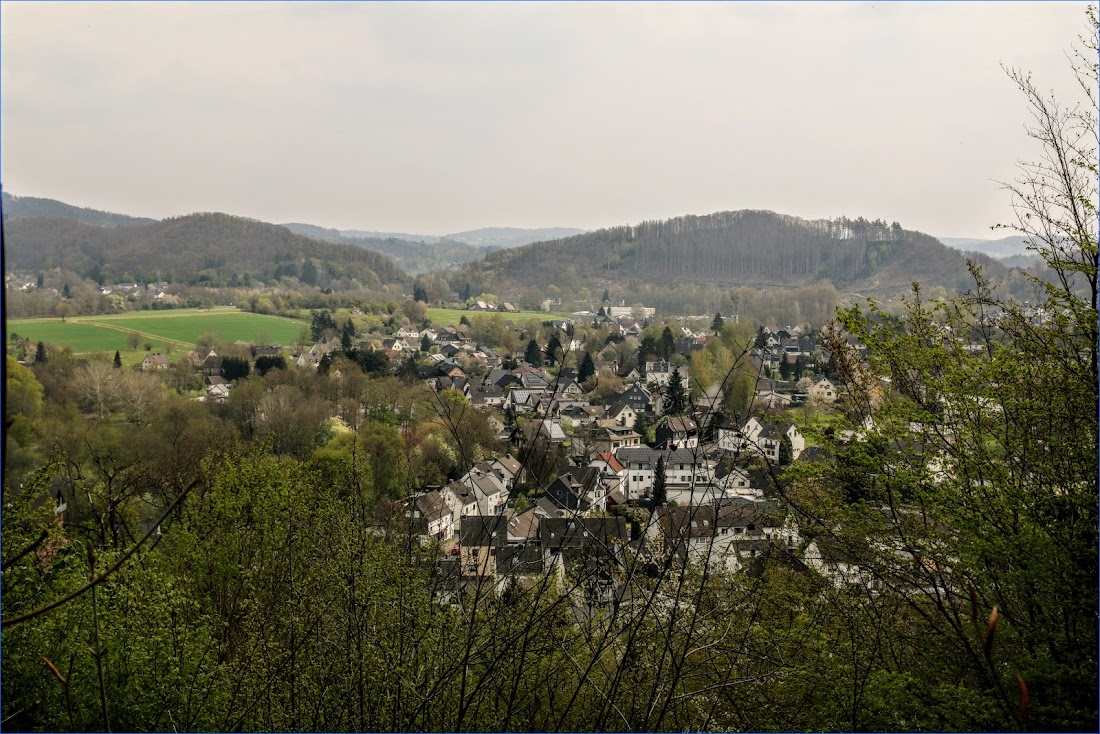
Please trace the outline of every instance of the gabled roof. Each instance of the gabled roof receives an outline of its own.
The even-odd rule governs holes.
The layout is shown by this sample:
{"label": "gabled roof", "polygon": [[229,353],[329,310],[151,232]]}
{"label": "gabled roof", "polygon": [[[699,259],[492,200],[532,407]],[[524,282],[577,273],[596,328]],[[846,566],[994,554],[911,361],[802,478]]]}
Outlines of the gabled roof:
{"label": "gabled roof", "polygon": [[506,470],[514,476],[518,476],[522,469],[522,464],[509,454],[497,458],[495,462],[501,465]]}
{"label": "gabled roof", "polygon": [[540,522],[539,533],[543,549],[582,548],[609,549],[612,543],[626,543],[629,538],[626,519],[621,517],[575,518],[561,518],[547,517]]}
{"label": "gabled roof", "polygon": [[507,528],[507,520],[501,515],[468,515],[462,519],[459,535],[459,545],[463,547],[494,546],[506,544]]}
{"label": "gabled roof", "polygon": [[414,498],[414,503],[417,509],[421,512],[423,516],[430,518],[438,518],[450,513],[450,509],[447,506],[438,490],[431,490],[427,492],[419,495]]}
{"label": "gabled roof", "polygon": [[613,471],[620,474],[625,468],[621,462],[617,459],[615,455],[609,452],[600,452],[594,459],[604,461],[609,467]]}

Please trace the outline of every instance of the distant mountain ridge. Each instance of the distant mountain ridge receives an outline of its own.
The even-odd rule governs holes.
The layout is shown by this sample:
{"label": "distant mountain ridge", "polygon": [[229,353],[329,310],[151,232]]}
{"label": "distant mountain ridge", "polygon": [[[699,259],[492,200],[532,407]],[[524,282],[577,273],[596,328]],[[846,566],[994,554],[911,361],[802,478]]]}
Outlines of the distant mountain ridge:
{"label": "distant mountain ridge", "polygon": [[1023,236],[1009,236],[1004,238],[994,239],[987,239],[938,237],[939,241],[952,248],[964,251],[981,253],[997,259],[1001,259],[1019,255],[1028,255],[1032,254],[1027,248],[1028,239]]}
{"label": "distant mountain ridge", "polygon": [[94,226],[128,226],[154,223],[159,220],[102,211],[84,207],[79,207],[51,199],[35,197],[18,197],[3,191],[2,198],[3,219],[40,218],[57,218],[68,219]]}
{"label": "distant mountain ridge", "polygon": [[283,226],[295,233],[331,242],[365,247],[382,253],[391,258],[406,272],[415,274],[436,270],[456,268],[464,263],[479,259],[496,250],[525,245],[532,242],[550,240],[581,234],[586,230],[571,228],[536,228],[532,229],[497,227],[491,227],[439,236],[352,230],[340,230],[302,223],[284,223]]}

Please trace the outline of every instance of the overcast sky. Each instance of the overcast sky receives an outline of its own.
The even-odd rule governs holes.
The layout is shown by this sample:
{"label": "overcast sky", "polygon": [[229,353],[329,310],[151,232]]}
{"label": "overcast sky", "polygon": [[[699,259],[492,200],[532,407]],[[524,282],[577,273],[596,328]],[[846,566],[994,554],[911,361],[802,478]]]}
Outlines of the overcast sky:
{"label": "overcast sky", "polygon": [[300,221],[338,228],[439,234],[486,226],[594,228],[687,214],[756,207],[808,218],[844,216],[880,218],[941,236],[998,237],[987,228],[1010,217],[1007,197],[993,181],[1012,177],[1016,160],[1036,152],[1024,134],[1027,108],[999,64],[1028,67],[1041,85],[1069,98],[1073,89],[1065,54],[1085,25],[1084,3],[299,3],[3,3],[0,7],[0,181],[8,192],[155,218],[199,211],[221,211],[276,222]]}

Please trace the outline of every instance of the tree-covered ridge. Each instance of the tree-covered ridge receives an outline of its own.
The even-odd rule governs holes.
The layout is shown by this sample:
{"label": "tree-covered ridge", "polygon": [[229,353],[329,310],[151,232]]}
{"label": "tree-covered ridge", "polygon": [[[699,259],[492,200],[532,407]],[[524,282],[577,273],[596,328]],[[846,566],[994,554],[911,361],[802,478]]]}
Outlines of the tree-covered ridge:
{"label": "tree-covered ridge", "polygon": [[53,199],[34,197],[16,197],[4,191],[2,197],[3,215],[4,219],[38,218],[58,218],[69,219],[94,226],[124,226],[155,223],[155,219],[131,216],[70,205]]}
{"label": "tree-covered ridge", "polygon": [[119,228],[100,228],[65,219],[21,219],[5,222],[5,242],[9,269],[41,270],[60,267],[105,283],[120,280],[187,282],[229,280],[234,275],[264,281],[291,275],[310,285],[326,285],[334,281],[356,281],[363,285],[405,281],[406,275],[384,256],[366,249],[325,243],[295,234],[280,226],[214,212],[170,218],[153,224]]}
{"label": "tree-covered ridge", "polygon": [[[903,229],[900,225],[862,219],[807,220],[766,211],[744,210],[643,222],[637,225],[610,228],[551,242],[542,242],[488,256],[484,262],[468,266],[468,271],[512,285],[530,285],[544,278],[546,269],[573,266],[594,280],[635,278],[654,283],[696,282],[771,285],[800,285],[826,280],[843,287],[879,289],[906,285],[913,280],[953,288],[966,281],[965,257],[928,235]],[[986,258],[980,260],[997,276],[1005,269]]]}

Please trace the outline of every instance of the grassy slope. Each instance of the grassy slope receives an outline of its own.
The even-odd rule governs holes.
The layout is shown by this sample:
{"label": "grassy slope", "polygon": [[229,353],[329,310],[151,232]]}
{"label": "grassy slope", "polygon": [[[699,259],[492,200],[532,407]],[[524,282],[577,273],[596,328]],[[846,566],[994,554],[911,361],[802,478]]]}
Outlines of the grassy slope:
{"label": "grassy slope", "polygon": [[135,330],[153,344],[156,351],[162,351],[169,342],[176,348],[191,348],[204,333],[216,331],[225,342],[255,341],[258,336],[266,335],[265,342],[286,345],[292,343],[303,327],[303,322],[283,318],[242,312],[232,308],[207,310],[189,309],[100,316],[70,317],[65,323],[56,318],[5,321],[5,341],[14,332],[36,341],[40,340],[58,346],[71,346],[76,353],[81,354],[97,351],[128,351],[127,334]]}

